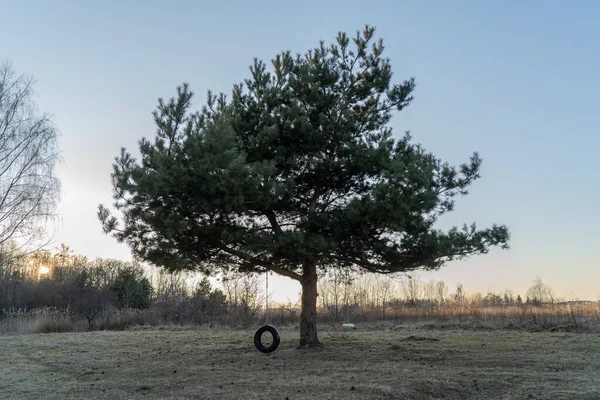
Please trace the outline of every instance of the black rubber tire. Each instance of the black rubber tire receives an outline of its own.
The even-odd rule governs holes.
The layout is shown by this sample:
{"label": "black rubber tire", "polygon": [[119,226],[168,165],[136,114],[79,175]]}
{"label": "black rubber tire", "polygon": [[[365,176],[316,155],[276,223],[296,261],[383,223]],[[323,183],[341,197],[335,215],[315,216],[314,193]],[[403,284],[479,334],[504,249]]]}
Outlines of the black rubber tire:
{"label": "black rubber tire", "polygon": [[[276,328],[270,325],[264,325],[259,328],[256,332],[254,336],[254,343],[256,347],[260,352],[265,353],[270,353],[276,350],[280,343],[280,335]],[[272,336],[273,340],[272,344],[268,347],[264,346],[261,341],[262,336],[265,332],[269,332]]]}

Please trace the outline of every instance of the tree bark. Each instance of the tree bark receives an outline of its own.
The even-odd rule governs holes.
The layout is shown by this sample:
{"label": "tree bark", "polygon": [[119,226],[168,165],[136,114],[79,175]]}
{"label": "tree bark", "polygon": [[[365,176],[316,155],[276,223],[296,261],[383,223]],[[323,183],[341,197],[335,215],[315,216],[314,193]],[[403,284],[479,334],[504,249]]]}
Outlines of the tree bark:
{"label": "tree bark", "polygon": [[303,273],[301,282],[302,286],[301,311],[300,320],[300,346],[304,346],[313,347],[319,345],[316,326],[317,314],[317,269],[315,264],[306,264],[303,269]]}

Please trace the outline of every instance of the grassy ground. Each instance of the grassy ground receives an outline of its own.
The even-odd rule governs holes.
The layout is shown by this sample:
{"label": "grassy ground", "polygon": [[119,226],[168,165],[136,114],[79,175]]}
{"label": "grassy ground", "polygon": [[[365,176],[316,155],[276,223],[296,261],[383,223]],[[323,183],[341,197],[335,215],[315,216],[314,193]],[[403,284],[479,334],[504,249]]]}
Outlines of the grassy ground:
{"label": "grassy ground", "polygon": [[397,330],[333,333],[321,332],[322,348],[310,350],[295,348],[298,332],[283,330],[280,348],[270,355],[261,354],[253,348],[253,331],[220,332],[216,330],[192,331],[141,331],[41,334],[14,336],[0,336],[0,399],[186,399],[190,398],[243,399],[495,399],[600,399],[600,336],[596,333],[571,333],[483,331],[443,331],[403,328]]}

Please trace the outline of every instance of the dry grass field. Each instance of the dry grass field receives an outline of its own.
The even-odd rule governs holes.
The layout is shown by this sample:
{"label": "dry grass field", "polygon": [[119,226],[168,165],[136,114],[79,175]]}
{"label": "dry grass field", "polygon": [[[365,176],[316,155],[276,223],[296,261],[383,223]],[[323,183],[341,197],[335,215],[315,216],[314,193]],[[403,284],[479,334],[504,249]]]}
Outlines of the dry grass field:
{"label": "dry grass field", "polygon": [[0,399],[9,399],[328,399],[600,399],[600,337],[599,333],[586,333],[421,329],[399,327],[381,330],[337,332],[321,332],[322,348],[309,350],[296,348],[298,333],[294,330],[283,330],[280,348],[270,355],[261,354],[253,348],[253,330],[221,332],[217,330],[152,330],[0,336]]}

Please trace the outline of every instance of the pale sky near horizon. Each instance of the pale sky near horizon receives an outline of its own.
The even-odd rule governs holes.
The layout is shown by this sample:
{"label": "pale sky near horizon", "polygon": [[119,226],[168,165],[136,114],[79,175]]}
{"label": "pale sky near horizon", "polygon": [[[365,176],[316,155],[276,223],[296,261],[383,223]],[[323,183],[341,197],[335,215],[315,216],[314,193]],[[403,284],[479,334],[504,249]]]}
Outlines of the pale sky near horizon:
{"label": "pale sky near horizon", "polygon": [[[461,281],[468,292],[507,289],[523,294],[538,275],[562,297],[600,300],[600,261],[594,246],[600,242],[600,213],[597,208],[600,185],[598,162],[595,157],[599,146],[600,62],[600,4],[592,1],[394,1],[227,1],[101,1],[3,1],[0,29],[0,59],[10,59],[18,72],[34,75],[39,108],[52,114],[61,132],[60,144],[64,161],[57,170],[64,189],[59,209],[63,221],[55,244],[66,243],[77,253],[91,257],[130,258],[129,250],[103,234],[95,213],[98,203],[111,204],[110,174],[112,161],[122,145],[135,152],[138,139],[155,135],[151,113],[160,97],[172,97],[178,84],[188,81],[196,94],[195,107],[202,106],[207,90],[230,92],[232,85],[248,77],[248,67],[255,56],[267,61],[284,49],[303,53],[323,40],[330,43],[340,29],[351,34],[369,23],[377,28],[377,37],[383,37],[397,82],[414,75],[417,85],[414,102],[391,121],[397,135],[409,129],[414,139],[441,158],[457,165],[477,150],[483,158],[482,178],[473,185],[468,196],[458,200],[456,209],[440,226],[476,221],[481,228],[496,222],[508,225],[512,233],[511,249],[448,264],[439,271],[419,274],[422,280],[443,279],[452,289]],[[296,298],[299,287],[285,277],[271,281],[274,299]]]}

